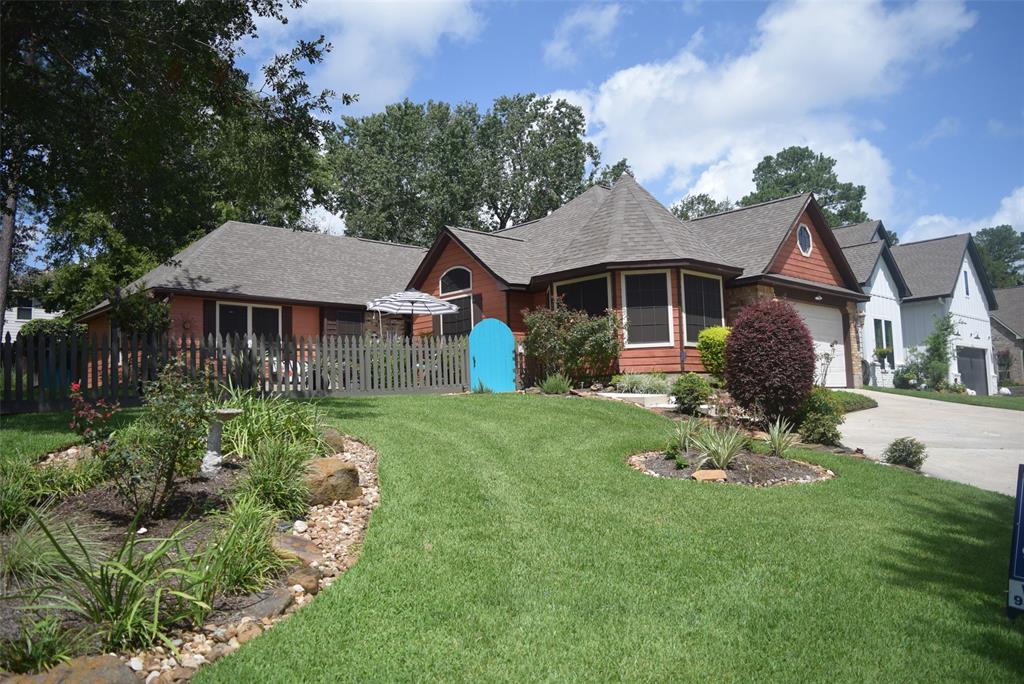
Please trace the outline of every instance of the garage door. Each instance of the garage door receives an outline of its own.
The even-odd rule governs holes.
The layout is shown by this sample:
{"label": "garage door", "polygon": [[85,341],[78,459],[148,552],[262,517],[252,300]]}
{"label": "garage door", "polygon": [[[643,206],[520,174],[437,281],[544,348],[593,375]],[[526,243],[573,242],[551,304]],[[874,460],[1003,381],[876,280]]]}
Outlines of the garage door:
{"label": "garage door", "polygon": [[988,395],[986,349],[977,348],[957,347],[957,359],[958,371],[961,377],[961,383],[981,395]]}
{"label": "garage door", "polygon": [[[842,315],[840,310],[833,307],[793,302],[794,306],[808,327],[813,338],[816,354],[820,355],[829,352],[831,344],[835,341],[834,357],[828,367],[825,385],[831,387],[847,387],[846,368],[846,352],[844,342]],[[815,382],[821,373],[820,360]]]}

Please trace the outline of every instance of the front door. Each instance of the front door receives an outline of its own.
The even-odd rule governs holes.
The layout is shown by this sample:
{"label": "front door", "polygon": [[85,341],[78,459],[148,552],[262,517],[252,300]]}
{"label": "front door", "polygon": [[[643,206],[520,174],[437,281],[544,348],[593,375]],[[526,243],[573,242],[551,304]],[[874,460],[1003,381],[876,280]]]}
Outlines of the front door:
{"label": "front door", "polygon": [[978,348],[958,347],[957,354],[958,371],[963,385],[982,395],[988,395],[986,354],[986,350]]}

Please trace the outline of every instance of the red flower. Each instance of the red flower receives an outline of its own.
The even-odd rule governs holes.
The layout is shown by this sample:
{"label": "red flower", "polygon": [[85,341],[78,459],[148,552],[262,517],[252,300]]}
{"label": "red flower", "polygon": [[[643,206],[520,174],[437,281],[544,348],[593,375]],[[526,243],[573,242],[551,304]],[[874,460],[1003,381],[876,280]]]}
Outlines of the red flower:
{"label": "red flower", "polygon": [[80,383],[76,382],[75,382],[71,384],[71,390],[74,392],[79,392],[80,388]]}

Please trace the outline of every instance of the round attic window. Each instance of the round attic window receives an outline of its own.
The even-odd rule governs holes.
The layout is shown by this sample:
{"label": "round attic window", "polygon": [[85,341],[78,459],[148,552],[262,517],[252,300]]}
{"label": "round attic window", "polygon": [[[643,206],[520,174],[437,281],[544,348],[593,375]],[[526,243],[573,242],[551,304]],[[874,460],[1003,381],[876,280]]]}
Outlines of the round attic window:
{"label": "round attic window", "polygon": [[812,237],[809,228],[803,224],[798,225],[797,238],[798,246],[803,256],[809,256],[812,250]]}

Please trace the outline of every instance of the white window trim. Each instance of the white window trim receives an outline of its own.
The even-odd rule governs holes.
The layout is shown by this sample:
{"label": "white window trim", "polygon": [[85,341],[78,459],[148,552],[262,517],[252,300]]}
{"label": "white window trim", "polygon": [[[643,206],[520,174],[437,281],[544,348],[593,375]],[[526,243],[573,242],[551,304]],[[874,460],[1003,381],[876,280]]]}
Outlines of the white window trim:
{"label": "white window trim", "polygon": [[221,335],[220,330],[220,309],[221,305],[238,306],[246,306],[247,314],[246,336],[252,336],[252,307],[262,308],[276,309],[278,313],[278,337],[283,337],[282,330],[283,325],[282,316],[282,309],[281,305],[266,304],[255,302],[250,302],[223,300],[216,300],[216,314],[215,329],[218,337]]}
{"label": "white window trim", "polygon": [[[470,331],[475,327],[474,313],[473,298],[471,291],[461,290],[461,294],[457,294],[453,296],[447,296],[439,298],[445,301],[467,298],[470,300],[469,304],[470,320]],[[439,314],[439,332],[441,336],[444,336],[444,314]]]}
{"label": "white window trim", "polygon": [[611,273],[606,273],[601,275],[592,275],[560,281],[553,283],[554,300],[556,307],[558,302],[558,287],[561,285],[566,285],[593,280],[597,280],[602,278],[606,280],[607,290],[607,296],[608,308],[611,309],[613,305]]}
{"label": "white window trim", "polygon": [[[810,227],[803,223],[799,223],[797,228],[796,241],[798,249],[803,256],[808,257],[812,254],[814,248],[813,233],[810,228]],[[806,229],[810,243],[806,252],[803,249],[800,245],[799,233],[801,228]]]}
{"label": "white window trim", "polygon": [[[473,287],[473,274],[471,269],[465,266],[458,265],[447,268],[439,277],[438,282],[438,293],[442,298],[463,293],[471,292]],[[449,292],[444,292],[442,288],[442,283],[444,276],[448,274],[449,272],[458,269],[464,270],[469,273],[470,281],[469,287],[458,290],[454,290]]]}
{"label": "white window trim", "polygon": [[[641,348],[670,348],[675,347],[671,280],[672,274],[672,269],[652,269],[646,270],[621,271],[620,276],[620,283],[622,295],[622,312],[624,348],[628,349]],[[631,344],[628,340],[628,303],[626,283],[627,275],[664,274],[666,286],[667,299],[669,342],[635,343]]]}
{"label": "white window trim", "polygon": [[688,274],[704,278],[715,279],[719,281],[720,301],[720,306],[722,313],[721,319],[719,325],[725,326],[724,317],[725,310],[723,278],[718,275],[683,269],[680,269],[680,316],[684,346],[693,347],[697,347],[697,340],[690,340],[687,338],[686,325],[685,292],[684,275]]}

